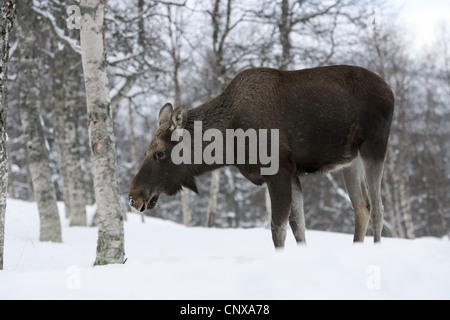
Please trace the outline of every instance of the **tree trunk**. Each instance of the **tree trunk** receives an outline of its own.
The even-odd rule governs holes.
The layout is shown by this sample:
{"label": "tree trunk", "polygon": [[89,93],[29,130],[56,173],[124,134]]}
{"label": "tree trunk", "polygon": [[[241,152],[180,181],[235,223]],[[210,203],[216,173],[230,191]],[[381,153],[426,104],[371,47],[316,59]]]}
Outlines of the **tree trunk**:
{"label": "tree trunk", "polygon": [[65,56],[66,52],[63,51],[57,39],[54,37],[52,45],[52,51],[54,54],[52,76],[52,99],[53,109],[54,135],[57,146],[60,174],[62,182],[62,190],[65,209],[65,217],[70,219],[72,208],[69,197],[67,185],[68,181],[66,161],[67,157],[66,158],[67,150],[63,144],[64,134],[64,122],[63,118],[65,87],[64,89],[65,79]]}
{"label": "tree trunk", "polygon": [[[86,226],[86,199],[84,195],[84,182],[79,149],[78,135],[77,131],[78,125],[78,95],[80,84],[79,66],[80,58],[79,54],[74,54],[72,49],[60,41],[58,37],[53,36],[53,49],[54,55],[53,66],[54,82],[53,80],[54,123],[55,139],[58,146],[59,162],[63,185],[63,193],[66,212],[66,217],[70,219],[70,226]],[[56,20],[62,20],[65,18],[59,15]],[[60,4],[58,8],[64,8],[64,5]],[[71,63],[66,68],[67,60]]]}
{"label": "tree trunk", "polygon": [[207,212],[206,227],[214,227],[215,225],[216,212],[217,202],[217,198],[219,189],[220,175],[220,171],[219,169],[212,171],[211,178],[210,195]]}
{"label": "tree trunk", "polygon": [[227,218],[229,222],[229,228],[233,227],[233,219],[234,221],[234,227],[238,229],[240,222],[240,209],[238,197],[239,199],[242,191],[238,188],[237,179],[237,174],[235,170],[233,170],[229,167],[225,167],[223,170],[224,176],[225,174],[226,182],[222,185],[226,185],[225,191],[226,201],[229,208],[227,215]]}
{"label": "tree trunk", "polygon": [[386,156],[385,165],[383,175],[383,182],[385,194],[385,199],[386,203],[385,207],[391,228],[390,229],[393,238],[398,238],[399,236],[396,224],[392,194],[391,190],[390,178],[389,174],[391,170],[390,165],[392,163],[391,158],[393,156],[391,153],[391,148],[388,148]]}
{"label": "tree trunk", "polygon": [[67,192],[71,206],[70,226],[87,226],[86,208],[85,185],[83,173],[81,166],[81,157],[79,147],[79,142],[77,129],[78,127],[78,94],[80,83],[78,68],[72,68],[67,75],[67,83],[64,105],[63,115],[64,127],[62,145],[66,150],[66,158],[65,162],[68,181],[66,185],[68,192]]}
{"label": "tree trunk", "polygon": [[12,28],[15,15],[16,5],[14,0],[0,0],[0,16],[2,17],[0,21],[0,270],[3,270],[4,233],[7,190],[8,188],[8,162],[6,126],[6,120],[8,105],[7,94],[7,67],[9,55],[9,35]]}
{"label": "tree trunk", "polygon": [[8,192],[8,197],[14,199],[16,198],[16,193],[14,183],[14,173],[12,169],[12,162],[9,155],[10,155],[10,151],[9,144],[7,144],[8,163],[8,187],[7,185]]}
{"label": "tree trunk", "polygon": [[[433,176],[431,180],[433,185],[434,192],[433,192],[433,197],[436,203],[442,226],[443,234],[449,234],[450,230],[447,226],[445,215],[444,203],[441,199],[445,199],[446,193],[445,189],[443,189],[444,193],[442,197],[440,196],[443,194],[437,191],[440,190],[439,184],[439,180],[442,175],[441,167],[439,165],[439,157],[435,155],[439,155],[437,149],[434,144],[431,137],[430,120],[431,112],[435,107],[433,101],[434,92],[434,88],[427,88],[427,110],[425,120],[425,139],[424,144],[428,150],[428,154],[431,161],[430,166]],[[449,85],[449,91],[450,89],[450,77],[446,77]],[[450,71],[446,62],[445,64],[445,69]],[[447,45],[446,42],[444,42],[445,49]],[[450,76],[448,72],[446,73]],[[450,97],[450,90],[449,95]]]}
{"label": "tree trunk", "polygon": [[281,4],[281,15],[280,20],[278,25],[279,31],[279,38],[282,48],[282,55],[279,67],[282,70],[286,70],[289,68],[292,59],[291,54],[291,45],[290,36],[291,30],[289,0],[283,0]]}
{"label": "tree trunk", "polygon": [[271,227],[272,211],[271,206],[271,202],[269,190],[267,185],[266,184],[264,188],[265,190],[265,204],[267,216],[267,220],[268,222],[266,228],[270,229]]}
{"label": "tree trunk", "polygon": [[191,225],[191,214],[189,202],[189,197],[188,190],[183,188],[181,191],[182,211],[183,220],[183,224],[187,227],[190,227]]}
{"label": "tree trunk", "polygon": [[[167,4],[167,16],[168,20],[169,28],[168,28],[171,46],[170,54],[172,59],[173,69],[173,77],[175,106],[177,107],[181,105],[181,93],[179,81],[179,68],[181,64],[179,54],[180,47],[179,40],[179,36],[177,32],[177,28],[174,30],[172,29],[174,21],[172,19],[171,7]],[[181,193],[182,209],[183,224],[188,227],[191,225],[191,213],[189,203],[189,197],[188,190],[182,187]],[[143,21],[140,27],[140,36],[143,32]]]}
{"label": "tree trunk", "polygon": [[95,193],[93,185],[92,166],[92,165],[90,161],[90,153],[89,151],[84,153],[81,158],[82,158],[82,162],[84,165],[84,181],[86,182],[85,187],[85,197],[87,205],[94,205],[96,201],[95,200]]}
{"label": "tree trunk", "polygon": [[134,174],[138,173],[140,167],[137,155],[136,140],[135,132],[134,131],[133,110],[132,105],[132,101],[133,100],[129,99],[128,107],[129,115],[130,139],[130,147],[131,149],[133,166]]}
{"label": "tree trunk", "polygon": [[[34,188],[31,176],[30,169],[27,164],[27,169],[26,167],[27,173],[27,200],[30,202],[34,202],[36,201],[35,197]],[[28,159],[28,152],[27,150],[25,151],[27,155],[26,156]]]}
{"label": "tree trunk", "polygon": [[95,193],[99,218],[97,252],[95,265],[101,265],[124,262],[124,232],[117,173],[115,149],[115,141],[111,111],[111,103],[109,95],[109,85],[106,70],[107,65],[105,48],[104,27],[105,4],[103,0],[81,0],[82,23],[80,34],[82,57],[86,91],[88,115],[88,124]]}
{"label": "tree trunk", "polygon": [[138,25],[138,44],[144,49],[146,48],[145,35],[145,27],[144,10],[145,0],[138,0],[138,4],[137,4],[139,16]]}
{"label": "tree trunk", "polygon": [[409,177],[405,168],[399,175],[399,179],[400,183],[399,184],[400,188],[399,192],[400,196],[400,204],[401,210],[403,214],[403,219],[405,224],[406,236],[409,239],[415,239],[415,230],[411,212],[411,199],[409,189]]}
{"label": "tree trunk", "polygon": [[28,166],[34,189],[34,194],[38,207],[40,219],[40,240],[45,241],[62,242],[61,227],[56,200],[56,195],[52,179],[52,173],[49,163],[49,154],[45,140],[40,113],[39,78],[39,72],[38,63],[36,57],[36,38],[34,34],[36,20],[32,10],[32,0],[23,0],[18,5],[18,22],[17,31],[19,47],[19,61],[18,80],[21,86],[19,109],[21,120],[26,142]]}
{"label": "tree trunk", "polygon": [[[227,72],[226,65],[224,59],[226,40],[231,30],[232,0],[226,0],[226,13],[224,19],[226,21],[221,21],[221,14],[220,12],[221,0],[215,0],[213,9],[211,13],[211,24],[213,28],[212,42],[214,55],[215,55],[215,66],[216,74],[212,81],[216,84],[214,89],[218,92],[223,91],[228,84],[227,78],[226,80]],[[217,203],[217,198],[219,190],[220,173],[221,169],[216,169],[211,174],[211,178],[210,195],[207,212],[206,226],[211,227],[215,226],[215,219]]]}
{"label": "tree trunk", "polygon": [[397,228],[398,236],[401,238],[405,238],[405,234],[402,222],[399,199],[400,199],[399,192],[399,188],[398,175],[394,159],[394,155],[395,153],[393,149],[392,145],[388,145],[388,154],[390,154],[388,170],[391,177],[392,185],[391,192],[393,203],[393,209],[395,213],[396,224]]}
{"label": "tree trunk", "polygon": [[407,127],[410,122],[409,115],[409,109],[407,97],[407,86],[404,77],[396,81],[396,99],[397,115],[398,137],[399,142],[398,149],[398,153],[396,166],[398,186],[399,202],[400,210],[404,224],[407,238],[414,239],[415,237],[414,225],[411,210],[411,200],[409,184],[409,175],[410,155],[408,152],[408,141],[410,137],[408,134],[408,129]]}

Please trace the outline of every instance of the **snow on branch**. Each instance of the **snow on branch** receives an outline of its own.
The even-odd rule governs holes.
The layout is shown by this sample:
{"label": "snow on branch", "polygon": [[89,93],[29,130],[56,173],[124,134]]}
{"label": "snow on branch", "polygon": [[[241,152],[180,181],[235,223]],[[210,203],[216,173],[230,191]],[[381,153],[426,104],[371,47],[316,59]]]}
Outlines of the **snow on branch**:
{"label": "snow on branch", "polygon": [[48,12],[44,11],[40,9],[35,6],[33,6],[32,10],[47,20],[50,24],[52,30],[55,35],[62,41],[68,45],[75,52],[81,55],[81,48],[77,45],[77,41],[76,40],[65,35],[63,30],[57,26],[57,24],[53,15]]}

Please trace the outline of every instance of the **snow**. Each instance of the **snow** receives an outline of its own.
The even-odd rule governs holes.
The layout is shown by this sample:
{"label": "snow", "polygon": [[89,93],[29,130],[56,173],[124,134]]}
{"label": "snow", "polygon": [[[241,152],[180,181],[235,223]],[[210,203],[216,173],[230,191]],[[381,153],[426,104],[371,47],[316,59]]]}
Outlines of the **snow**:
{"label": "snow", "polygon": [[[128,219],[125,223],[125,246],[127,260],[125,264],[94,267],[97,236],[97,228],[71,227],[64,217],[64,204],[58,203],[63,227],[63,244],[39,242],[39,220],[36,203],[7,199],[4,270],[0,272],[0,299],[226,299],[450,299],[450,242],[448,238],[423,238],[412,240],[383,238],[381,245],[374,245],[370,236],[363,245],[352,245],[352,235],[307,230],[308,246],[298,246],[289,232],[286,247],[283,251],[274,251],[269,229],[209,229],[197,227],[189,228],[167,221],[147,217],[143,225],[138,215],[128,214]],[[89,219],[92,220],[94,209],[88,206]]]}

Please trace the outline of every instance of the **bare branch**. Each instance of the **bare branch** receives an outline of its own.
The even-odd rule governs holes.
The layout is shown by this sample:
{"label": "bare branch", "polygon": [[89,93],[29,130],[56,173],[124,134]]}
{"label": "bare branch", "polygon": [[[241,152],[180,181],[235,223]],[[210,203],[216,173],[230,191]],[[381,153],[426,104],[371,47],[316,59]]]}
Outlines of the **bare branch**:
{"label": "bare branch", "polygon": [[111,109],[113,113],[116,109],[119,103],[127,94],[132,88],[135,83],[141,74],[134,74],[128,77],[127,76],[125,83],[111,99]]}
{"label": "bare branch", "polygon": [[34,6],[33,5],[32,10],[49,22],[52,31],[55,36],[70,47],[74,52],[80,55],[81,55],[81,49],[76,40],[65,35],[63,30],[57,26],[56,22],[54,18],[49,12],[43,11],[38,8]]}

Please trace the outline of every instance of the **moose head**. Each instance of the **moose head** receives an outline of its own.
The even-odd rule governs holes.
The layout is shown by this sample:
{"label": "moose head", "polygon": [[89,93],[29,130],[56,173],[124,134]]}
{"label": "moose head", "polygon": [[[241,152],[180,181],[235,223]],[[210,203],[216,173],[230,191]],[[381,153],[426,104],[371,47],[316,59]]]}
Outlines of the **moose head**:
{"label": "moose head", "polygon": [[168,103],[160,109],[159,118],[159,126],[145,154],[145,158],[140,169],[134,178],[131,184],[129,194],[129,203],[133,211],[139,212],[143,212],[147,209],[153,209],[156,205],[160,194],[165,193],[169,195],[173,195],[180,191],[182,187],[186,187],[197,193],[198,192],[194,176],[192,172],[192,165],[186,164],[174,164],[171,157],[172,150],[177,143],[171,139],[173,132],[177,129],[184,129],[187,121],[187,109],[184,107],[179,107],[173,110],[172,104]]}

